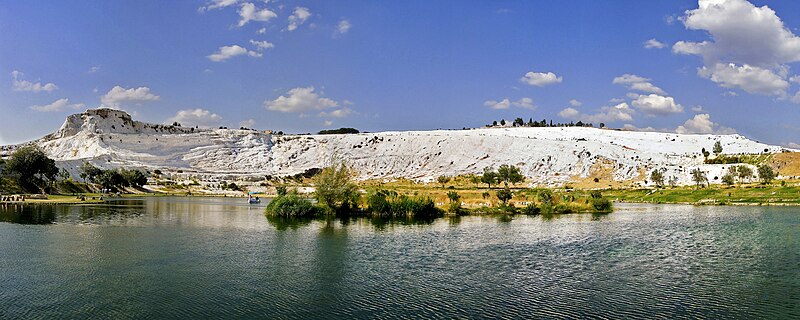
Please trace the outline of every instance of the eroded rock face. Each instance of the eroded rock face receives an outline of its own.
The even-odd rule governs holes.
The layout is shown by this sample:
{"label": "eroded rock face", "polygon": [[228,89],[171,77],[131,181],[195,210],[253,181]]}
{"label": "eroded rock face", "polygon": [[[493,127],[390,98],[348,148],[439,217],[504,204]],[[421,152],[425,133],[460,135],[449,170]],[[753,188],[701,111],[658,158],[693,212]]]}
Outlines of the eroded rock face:
{"label": "eroded rock face", "polygon": [[[482,172],[484,168],[510,164],[517,165],[533,185],[555,185],[567,183],[572,179],[589,176],[599,163],[612,172],[613,180],[644,180],[644,173],[656,168],[666,169],[665,177],[677,176],[680,184],[690,184],[690,171],[698,166],[708,173],[709,179],[722,175],[727,165],[703,165],[702,148],[710,150],[716,141],[720,141],[726,154],[780,152],[783,148],[759,143],[737,135],[691,135],[668,133],[621,131],[591,128],[489,128],[468,130],[391,132],[333,135],[274,135],[269,132],[227,129],[203,129],[138,122],[122,110],[97,109],[69,116],[58,131],[32,143],[38,144],[63,167],[77,176],[77,167],[87,161],[104,168],[127,167],[187,172],[201,177],[246,176],[258,177],[295,175],[343,161],[354,167],[360,179],[381,178],[405,178],[430,181],[441,175],[458,175]],[[13,148],[6,148],[6,154]]]}

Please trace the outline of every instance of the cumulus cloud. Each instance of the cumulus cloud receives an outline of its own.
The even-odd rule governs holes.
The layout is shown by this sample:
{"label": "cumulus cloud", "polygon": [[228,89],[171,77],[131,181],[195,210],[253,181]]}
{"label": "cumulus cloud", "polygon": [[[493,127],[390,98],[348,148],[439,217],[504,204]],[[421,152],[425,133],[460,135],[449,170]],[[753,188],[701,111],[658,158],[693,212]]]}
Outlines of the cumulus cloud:
{"label": "cumulus cloud", "polygon": [[509,108],[511,104],[510,100],[507,98],[500,101],[490,100],[488,100],[484,102],[484,106],[488,107],[492,109],[500,110]]}
{"label": "cumulus cloud", "polygon": [[311,15],[311,13],[308,8],[302,7],[296,7],[292,15],[291,14],[288,18],[289,25],[288,23],[287,30],[290,31],[295,30],[307,20]]}
{"label": "cumulus cloud", "polygon": [[325,120],[324,122],[323,120],[323,125],[327,127],[328,127],[332,126],[334,122],[330,120]]}
{"label": "cumulus cloud", "polygon": [[575,99],[571,99],[569,102],[570,105],[574,107],[577,107],[582,105],[582,102],[579,101]]}
{"label": "cumulus cloud", "polygon": [[259,50],[270,49],[268,48],[273,48],[275,47],[274,44],[267,41],[260,41],[252,40],[252,38],[249,42],[253,45]]}
{"label": "cumulus cloud", "polygon": [[749,93],[752,93],[782,97],[786,95],[786,91],[790,84],[779,75],[770,70],[748,65],[738,66],[732,63],[727,64],[717,63],[710,67],[703,67],[698,70],[698,75],[707,78],[725,88],[739,88]]}
{"label": "cumulus cloud", "polygon": [[625,86],[631,90],[658,94],[661,95],[666,95],[665,91],[649,82],[651,79],[632,74],[626,74],[616,77],[612,80],[612,84],[617,84]]}
{"label": "cumulus cloud", "polygon": [[340,35],[344,34],[348,32],[352,26],[352,24],[348,21],[350,20],[343,19],[338,22],[334,35]]}
{"label": "cumulus cloud", "polygon": [[666,45],[663,43],[653,38],[654,39],[650,39],[645,42],[644,43],[644,48],[649,49],[661,49],[665,47]]}
{"label": "cumulus cloud", "polygon": [[692,111],[698,113],[704,112],[704,108],[702,106],[698,105],[691,107],[691,109]]}
{"label": "cumulus cloud", "polygon": [[339,109],[328,112],[323,111],[318,114],[319,117],[327,117],[340,118],[344,118],[355,112],[351,109],[346,107],[343,108]]}
{"label": "cumulus cloud", "polygon": [[253,119],[249,119],[239,122],[239,126],[241,127],[248,128],[252,128],[254,125],[255,127],[256,121]]}
{"label": "cumulus cloud", "polygon": [[216,62],[221,62],[234,57],[242,55],[246,55],[252,57],[261,57],[262,53],[246,49],[240,46],[237,45],[225,46],[220,47],[218,51],[206,57],[210,60]]}
{"label": "cumulus cloud", "polygon": [[499,101],[489,100],[484,102],[484,106],[494,109],[498,110],[507,109],[512,106],[528,109],[532,110],[536,108],[531,98],[524,97],[516,101],[512,101],[508,98],[503,99]]}
{"label": "cumulus cloud", "polygon": [[34,105],[29,108],[36,111],[45,112],[56,112],[61,111],[68,108],[75,109],[80,109],[86,106],[83,104],[70,104],[68,98],[63,98],[55,101],[47,105]]}
{"label": "cumulus cloud", "polygon": [[614,106],[608,106],[601,108],[600,112],[595,114],[586,114],[582,113],[576,109],[570,107],[564,109],[557,114],[561,117],[567,119],[579,121],[595,123],[606,122],[616,122],[633,121],[633,116],[634,111],[628,104],[623,102]]}
{"label": "cumulus cloud", "polygon": [[179,110],[174,117],[167,119],[165,123],[170,124],[177,122],[183,126],[190,127],[199,126],[197,127],[205,128],[216,127],[222,122],[223,118],[216,114],[204,109],[197,108],[197,109]]}
{"label": "cumulus cloud", "polygon": [[39,82],[34,83],[26,80],[23,80],[22,77],[25,73],[15,70],[11,72],[12,78],[12,90],[15,91],[42,92],[40,91],[51,92],[58,89],[56,85],[52,83],[47,83],[43,84]]}
{"label": "cumulus cloud", "polygon": [[639,95],[636,99],[632,101],[632,105],[645,114],[653,116],[656,115],[665,115],[683,112],[683,107],[675,102],[674,98],[655,94],[648,95]]}
{"label": "cumulus cloud", "polygon": [[95,65],[97,66],[92,66],[87,72],[91,74],[91,73],[95,73],[99,71],[101,68],[101,66],[99,65]]}
{"label": "cumulus cloud", "polygon": [[138,103],[150,101],[155,101],[160,99],[160,97],[150,92],[150,88],[146,87],[142,87],[126,89],[120,86],[115,86],[101,98],[101,103],[106,107],[119,107],[122,102],[134,102]]}
{"label": "cumulus cloud", "polygon": [[539,72],[528,72],[519,80],[522,82],[533,86],[537,86],[541,87],[562,82],[563,77],[558,76],[552,72],[545,72],[547,73]]}
{"label": "cumulus cloud", "polygon": [[285,94],[273,100],[266,100],[263,106],[269,110],[275,111],[296,113],[300,113],[312,111],[316,111],[338,107],[339,103],[328,98],[321,97],[320,94],[316,93],[314,87],[298,87],[290,90]]}
{"label": "cumulus cloud", "polygon": [[241,18],[238,24],[239,28],[251,21],[257,21],[264,22],[268,21],[273,18],[277,17],[276,13],[266,8],[262,9],[259,9],[252,3],[247,2],[242,4],[239,9],[238,12]]}
{"label": "cumulus cloud", "polygon": [[734,129],[722,126],[712,121],[709,114],[705,113],[706,114],[696,114],[693,118],[686,120],[683,125],[678,126],[675,130],[676,133],[687,134],[691,133],[698,134],[732,134],[737,132]]}
{"label": "cumulus cloud", "polygon": [[225,8],[226,7],[237,4],[240,0],[212,0],[208,5],[200,7],[197,11],[203,12],[208,10]]}
{"label": "cumulus cloud", "polygon": [[701,68],[698,74],[711,80],[726,88],[740,88],[748,92],[773,96],[786,97],[786,64],[800,61],[800,38],[791,32],[773,10],[767,6],[757,7],[745,0],[699,0],[698,9],[688,10],[681,19],[687,29],[705,31],[711,39],[699,42],[679,41],[673,45],[673,53],[702,56],[705,67]]}

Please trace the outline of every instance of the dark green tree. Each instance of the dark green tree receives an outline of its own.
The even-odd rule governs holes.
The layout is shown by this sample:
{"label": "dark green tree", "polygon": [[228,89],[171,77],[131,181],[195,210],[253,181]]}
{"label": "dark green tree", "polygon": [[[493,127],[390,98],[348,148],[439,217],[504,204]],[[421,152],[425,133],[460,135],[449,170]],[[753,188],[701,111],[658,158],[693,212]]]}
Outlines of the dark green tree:
{"label": "dark green tree", "polygon": [[501,201],[503,206],[505,206],[509,200],[511,200],[513,196],[513,194],[508,188],[504,188],[499,190],[496,192],[496,197]]}
{"label": "dark green tree", "polygon": [[770,166],[763,164],[758,166],[758,171],[759,179],[761,180],[762,184],[770,184],[771,182],[775,177],[776,176],[773,170]]}
{"label": "dark green tree", "polygon": [[6,162],[6,172],[11,176],[16,179],[20,187],[29,192],[45,192],[47,188],[56,178],[59,172],[54,160],[50,159],[38,146],[32,145],[17,149]]}
{"label": "dark green tree", "polygon": [[712,150],[715,155],[718,155],[722,153],[723,149],[721,144],[720,141],[716,141],[714,145]]}
{"label": "dark green tree", "polygon": [[498,179],[498,174],[490,167],[486,167],[488,168],[485,168],[482,176],[481,177],[481,182],[487,184],[489,189],[491,189],[491,185],[497,183]]}
{"label": "dark green tree", "polygon": [[525,179],[521,174],[519,169],[515,166],[511,165],[504,165],[499,166],[497,173],[498,180],[504,183],[505,188],[508,188],[509,183],[513,184],[521,182]]}

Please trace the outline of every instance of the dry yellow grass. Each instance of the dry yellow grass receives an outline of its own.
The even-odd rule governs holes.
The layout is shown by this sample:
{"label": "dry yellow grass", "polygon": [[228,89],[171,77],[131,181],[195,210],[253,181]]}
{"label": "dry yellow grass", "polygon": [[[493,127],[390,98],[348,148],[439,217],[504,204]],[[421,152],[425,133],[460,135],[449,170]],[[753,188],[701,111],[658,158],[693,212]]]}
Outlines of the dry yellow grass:
{"label": "dry yellow grass", "polygon": [[800,177],[800,153],[794,152],[789,152],[785,153],[779,153],[774,156],[770,162],[770,166],[772,167],[782,176]]}

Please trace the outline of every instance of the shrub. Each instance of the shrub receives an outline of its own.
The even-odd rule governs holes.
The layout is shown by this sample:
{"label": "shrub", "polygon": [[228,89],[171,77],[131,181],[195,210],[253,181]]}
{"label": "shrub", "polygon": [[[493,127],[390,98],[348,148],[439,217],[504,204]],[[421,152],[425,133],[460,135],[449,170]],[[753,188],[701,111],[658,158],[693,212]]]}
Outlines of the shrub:
{"label": "shrub", "polygon": [[434,201],[429,198],[413,198],[403,195],[398,195],[395,191],[377,190],[370,193],[367,198],[368,211],[372,213],[374,217],[387,218],[411,218],[426,219],[437,218],[443,216],[442,210],[435,207]]}
{"label": "shrub", "polygon": [[603,197],[599,198],[592,198],[591,203],[593,209],[597,211],[604,212],[610,212],[612,209],[612,203],[606,198]]}
{"label": "shrub", "polygon": [[505,206],[508,201],[513,197],[513,193],[507,188],[503,189],[501,189],[496,192],[496,197],[503,203],[501,204]]}
{"label": "shrub", "polygon": [[541,203],[548,206],[552,206],[553,204],[553,194],[551,190],[547,189],[543,189],[538,192],[538,198]]}
{"label": "shrub", "polygon": [[274,198],[267,206],[265,210],[266,215],[270,216],[290,218],[311,218],[315,217],[320,213],[320,209],[312,204],[311,202],[298,196],[295,190],[285,195]]}
{"label": "shrub", "polygon": [[541,209],[536,206],[535,204],[531,203],[522,209],[522,213],[526,215],[538,215],[541,213]]}

